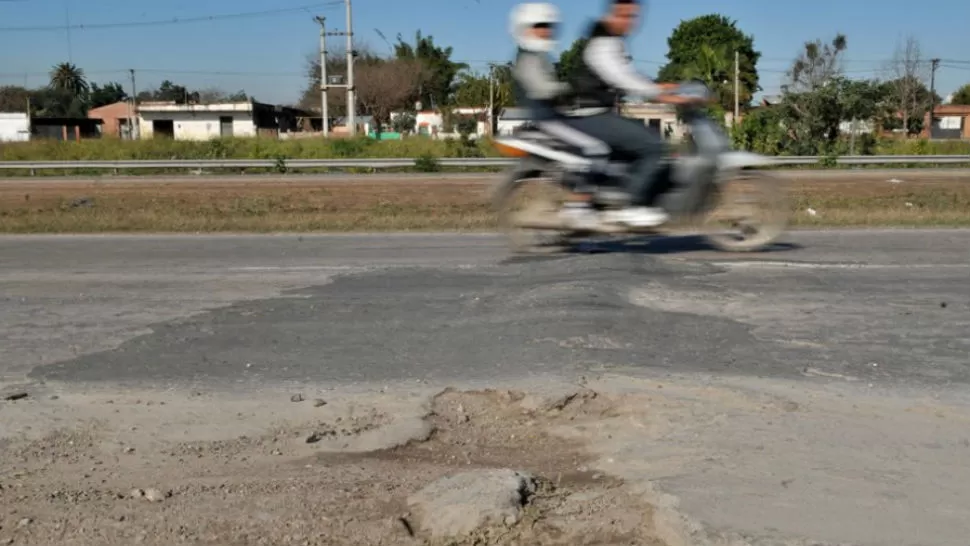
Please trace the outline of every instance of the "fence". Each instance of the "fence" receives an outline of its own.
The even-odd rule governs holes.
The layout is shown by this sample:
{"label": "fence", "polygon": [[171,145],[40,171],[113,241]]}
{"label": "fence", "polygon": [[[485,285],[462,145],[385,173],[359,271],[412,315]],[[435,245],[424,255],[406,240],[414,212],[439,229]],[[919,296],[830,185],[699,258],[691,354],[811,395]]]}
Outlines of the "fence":
{"label": "fence", "polygon": [[[153,160],[124,160],[112,161],[96,160],[74,161],[0,161],[0,170],[60,170],[99,169],[129,170],[148,169],[273,169],[281,170],[360,168],[378,169],[415,167],[422,160],[411,158],[389,158],[385,159],[273,159]],[[898,155],[894,156],[843,156],[831,159],[835,164],[867,166],[878,165],[937,165],[970,164],[970,155]],[[506,167],[514,164],[515,160],[500,158],[435,158],[434,162],[441,167]],[[828,158],[816,156],[779,156],[771,158],[775,166],[817,165]]]}

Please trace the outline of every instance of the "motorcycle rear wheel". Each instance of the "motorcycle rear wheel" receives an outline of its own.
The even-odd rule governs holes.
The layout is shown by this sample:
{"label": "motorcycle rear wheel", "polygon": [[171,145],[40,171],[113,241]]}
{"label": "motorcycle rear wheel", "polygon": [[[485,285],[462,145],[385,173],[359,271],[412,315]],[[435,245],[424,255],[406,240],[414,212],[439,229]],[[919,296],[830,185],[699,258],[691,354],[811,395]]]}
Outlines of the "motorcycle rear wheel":
{"label": "motorcycle rear wheel", "polygon": [[[791,214],[788,192],[784,179],[759,171],[741,171],[738,175],[720,186],[715,206],[702,218],[702,228],[708,241],[719,250],[729,252],[753,252],[763,250],[775,242],[787,229]],[[714,231],[717,224],[727,224],[731,229],[724,231]]]}
{"label": "motorcycle rear wheel", "polygon": [[566,190],[559,185],[556,180],[540,177],[518,179],[510,183],[501,199],[498,209],[498,221],[500,229],[506,236],[513,252],[521,254],[546,254],[563,252],[571,246],[570,236],[571,232],[563,227],[558,216],[566,196]]}

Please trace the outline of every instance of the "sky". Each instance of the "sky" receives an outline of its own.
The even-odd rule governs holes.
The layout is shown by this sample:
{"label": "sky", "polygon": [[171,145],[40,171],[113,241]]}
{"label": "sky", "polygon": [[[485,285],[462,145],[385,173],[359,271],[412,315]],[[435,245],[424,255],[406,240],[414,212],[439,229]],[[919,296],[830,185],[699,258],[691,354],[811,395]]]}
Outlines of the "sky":
{"label": "sky", "polygon": [[[346,17],[343,0],[153,0],[0,0],[0,85],[45,85],[50,67],[67,60],[83,68],[92,82],[118,81],[130,88],[128,69],[135,69],[137,90],[156,87],[164,78],[192,88],[243,89],[262,102],[295,103],[306,84],[306,57],[318,52],[319,28],[312,16],[326,16],[328,30],[345,31]],[[645,74],[653,75],[664,60],[667,38],[680,21],[708,13],[721,13],[735,20],[744,32],[754,37],[755,48],[763,53],[758,66],[764,94],[778,93],[785,71],[807,40],[830,40],[838,31],[849,37],[845,71],[852,77],[883,77],[897,45],[909,35],[919,40],[925,58],[943,58],[935,83],[942,97],[970,81],[970,0],[938,0],[925,4],[906,0],[647,0],[643,23],[630,41],[630,52]],[[381,34],[393,43],[399,33],[410,41],[418,30],[455,49],[453,57],[483,71],[488,61],[510,61],[514,48],[507,31],[507,17],[516,0],[352,0],[355,41],[379,53],[391,50]],[[559,44],[564,49],[602,9],[602,0],[558,0],[564,21]],[[334,47],[346,38],[332,36],[327,43]],[[156,24],[152,22],[175,20],[180,23]]]}

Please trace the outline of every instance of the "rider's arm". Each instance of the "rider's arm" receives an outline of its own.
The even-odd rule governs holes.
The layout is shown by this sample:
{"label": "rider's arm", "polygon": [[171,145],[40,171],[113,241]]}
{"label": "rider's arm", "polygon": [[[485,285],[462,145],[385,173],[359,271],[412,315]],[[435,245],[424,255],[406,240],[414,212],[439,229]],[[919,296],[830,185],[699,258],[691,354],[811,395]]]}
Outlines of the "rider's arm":
{"label": "rider's arm", "polygon": [[647,100],[655,99],[666,93],[663,87],[638,73],[626,55],[623,44],[622,39],[614,37],[597,37],[590,40],[584,52],[584,61],[598,76],[611,85],[628,93],[638,95]]}
{"label": "rider's arm", "polygon": [[547,64],[542,62],[542,59],[534,55],[524,55],[513,68],[515,77],[530,98],[541,100],[553,99],[565,93],[570,89],[568,85],[557,80]]}

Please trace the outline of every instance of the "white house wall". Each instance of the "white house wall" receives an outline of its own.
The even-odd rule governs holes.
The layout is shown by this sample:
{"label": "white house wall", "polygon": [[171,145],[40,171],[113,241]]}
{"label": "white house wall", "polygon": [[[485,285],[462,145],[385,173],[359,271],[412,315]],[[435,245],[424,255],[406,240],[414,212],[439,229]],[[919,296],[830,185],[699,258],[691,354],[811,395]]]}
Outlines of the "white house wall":
{"label": "white house wall", "polygon": [[29,119],[26,113],[0,113],[0,141],[11,142],[22,142],[30,140],[29,127]]}
{"label": "white house wall", "polygon": [[256,127],[249,112],[242,113],[200,112],[167,112],[163,113],[147,112],[141,112],[139,116],[142,138],[153,138],[153,120],[172,120],[174,127],[174,139],[179,140],[208,140],[221,137],[221,133],[219,117],[233,117],[233,137],[252,137],[257,135]]}

